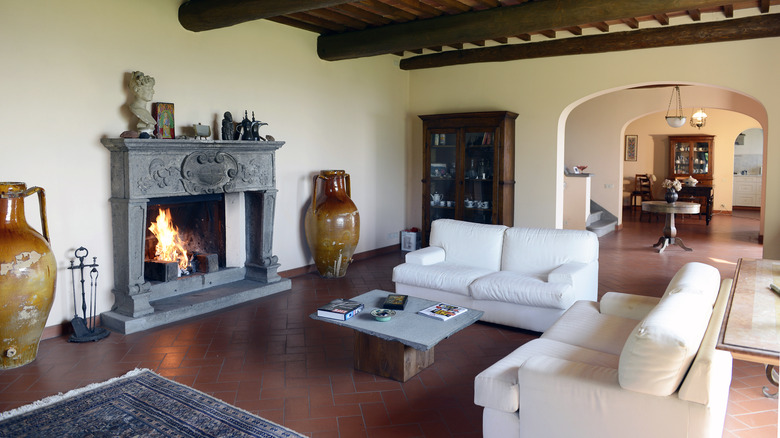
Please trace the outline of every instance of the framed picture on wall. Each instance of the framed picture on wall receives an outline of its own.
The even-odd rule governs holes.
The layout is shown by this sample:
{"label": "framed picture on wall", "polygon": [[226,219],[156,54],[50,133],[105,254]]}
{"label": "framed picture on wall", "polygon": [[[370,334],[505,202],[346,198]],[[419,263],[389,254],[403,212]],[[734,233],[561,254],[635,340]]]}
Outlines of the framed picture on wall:
{"label": "framed picture on wall", "polygon": [[625,161],[637,161],[637,157],[638,137],[637,135],[625,135]]}

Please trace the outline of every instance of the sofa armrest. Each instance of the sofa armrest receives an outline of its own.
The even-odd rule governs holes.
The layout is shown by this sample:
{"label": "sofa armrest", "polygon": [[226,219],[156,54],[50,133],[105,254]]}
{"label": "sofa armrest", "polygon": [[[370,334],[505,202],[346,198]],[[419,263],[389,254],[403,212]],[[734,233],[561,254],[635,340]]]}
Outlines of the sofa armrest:
{"label": "sofa armrest", "polygon": [[605,314],[638,320],[642,320],[659,302],[660,298],[636,295],[617,292],[608,292],[601,298],[600,305],[600,313]]}
{"label": "sofa armrest", "polygon": [[598,262],[585,263],[575,262],[569,262],[561,265],[553,270],[548,274],[547,281],[550,283],[563,283],[572,285],[576,295],[575,300],[584,300],[597,301],[598,275]]}
{"label": "sofa armrest", "polygon": [[623,389],[619,386],[617,369],[598,366],[545,356],[535,356],[527,360],[518,370],[519,402],[519,423],[521,430],[520,436],[527,437],[553,436],[560,437],[590,436],[617,437],[675,437],[688,436],[689,404],[680,400],[675,394],[667,397],[659,397]]}
{"label": "sofa armrest", "polygon": [[442,262],[444,262],[446,258],[446,254],[443,248],[436,246],[431,246],[410,252],[405,255],[405,262],[418,265],[430,265]]}

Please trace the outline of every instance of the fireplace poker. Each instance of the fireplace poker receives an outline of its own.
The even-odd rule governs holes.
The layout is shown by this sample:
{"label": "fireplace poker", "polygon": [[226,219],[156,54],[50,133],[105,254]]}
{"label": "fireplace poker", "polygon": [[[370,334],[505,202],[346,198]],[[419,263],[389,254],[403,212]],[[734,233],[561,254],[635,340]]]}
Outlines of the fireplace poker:
{"label": "fireplace poker", "polygon": [[[69,269],[71,270],[74,302],[74,316],[71,322],[74,332],[69,339],[70,342],[81,342],[96,341],[104,338],[108,336],[110,332],[101,327],[96,327],[96,309],[97,279],[99,274],[97,268],[99,266],[96,261],[96,257],[93,257],[93,262],[90,264],[83,263],[89,253],[85,247],[80,247],[73,253],[79,261],[78,265],[75,265],[73,260],[71,260]],[[82,301],[81,306],[83,318],[78,316],[78,309],[76,301],[76,289],[75,270],[78,269],[80,274],[81,296]],[[90,279],[89,316],[87,313],[87,299],[85,288],[85,277],[84,268],[90,268],[89,275]]]}

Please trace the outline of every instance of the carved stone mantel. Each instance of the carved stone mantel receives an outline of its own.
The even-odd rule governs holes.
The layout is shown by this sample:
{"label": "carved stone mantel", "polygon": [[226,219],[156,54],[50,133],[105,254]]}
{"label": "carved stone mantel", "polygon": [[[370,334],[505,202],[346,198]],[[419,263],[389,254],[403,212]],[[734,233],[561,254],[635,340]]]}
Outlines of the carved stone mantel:
{"label": "carved stone mantel", "polygon": [[[129,333],[209,312],[291,288],[290,280],[279,277],[277,257],[272,254],[274,216],[276,195],[275,166],[275,151],[284,146],[283,142],[175,140],[104,138],[101,143],[111,152],[111,196],[114,266],[114,287],[115,303],[111,311],[101,315],[104,325],[124,333]],[[147,204],[152,198],[211,194],[216,193],[241,193],[245,202],[246,264],[241,267],[233,267],[214,274],[178,280],[176,285],[154,284],[144,279],[144,249]]]}

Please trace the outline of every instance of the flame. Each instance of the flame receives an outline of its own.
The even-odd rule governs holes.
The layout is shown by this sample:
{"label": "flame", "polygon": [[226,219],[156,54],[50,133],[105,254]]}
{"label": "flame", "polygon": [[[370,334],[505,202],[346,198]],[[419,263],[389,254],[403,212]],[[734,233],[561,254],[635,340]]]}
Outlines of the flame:
{"label": "flame", "polygon": [[187,252],[184,248],[178,234],[178,229],[172,225],[172,220],[169,209],[160,209],[156,222],[152,223],[149,229],[157,239],[157,244],[155,250],[156,260],[167,261],[178,261],[180,269],[185,270],[189,267],[189,261]]}

